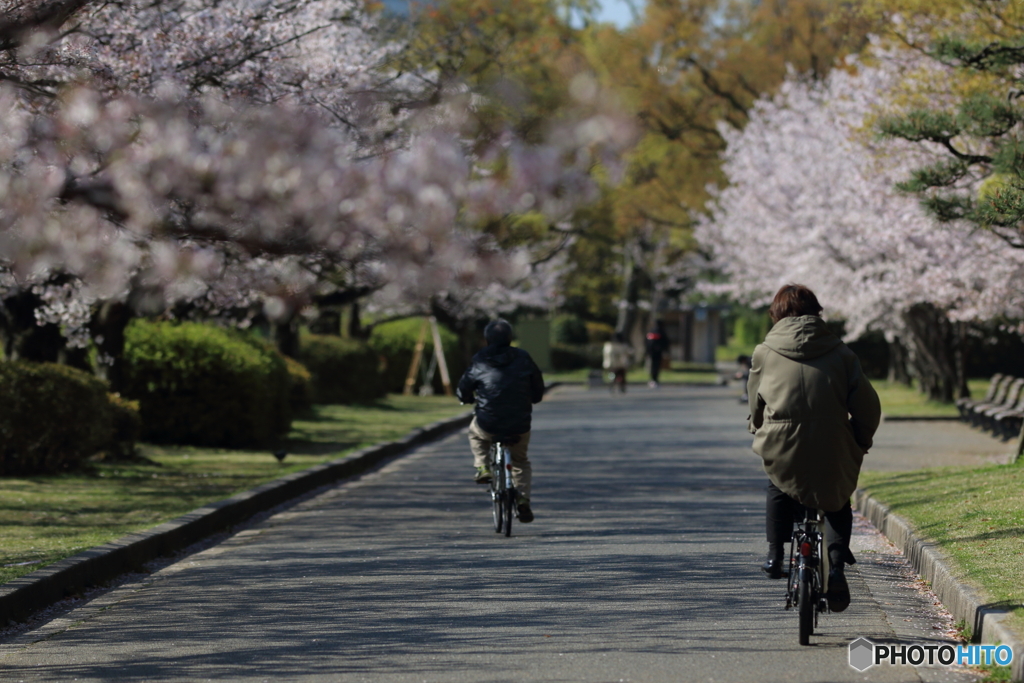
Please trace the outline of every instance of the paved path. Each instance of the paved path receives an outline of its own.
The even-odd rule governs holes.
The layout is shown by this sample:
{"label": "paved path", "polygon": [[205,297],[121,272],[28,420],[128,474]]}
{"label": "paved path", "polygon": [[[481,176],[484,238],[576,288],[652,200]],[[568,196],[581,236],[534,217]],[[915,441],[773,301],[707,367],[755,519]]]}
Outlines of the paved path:
{"label": "paved path", "polygon": [[1004,442],[961,421],[910,421],[884,421],[876,436],[875,445],[865,459],[863,467],[867,469],[891,471],[958,465],[974,466],[1009,462],[1016,446],[1016,441]]}
{"label": "paved path", "polygon": [[535,524],[514,526],[512,539],[494,534],[483,489],[470,483],[471,459],[462,433],[294,507],[133,584],[122,586],[56,621],[0,647],[0,680],[9,681],[533,681],[964,681],[963,674],[906,667],[875,667],[860,675],[847,665],[847,645],[853,638],[937,638],[942,621],[880,539],[864,527],[857,532],[855,550],[862,559],[850,576],[855,601],[844,614],[824,616],[812,647],[798,647],[796,615],[782,610],[783,585],[762,576],[764,477],[743,426],[744,409],[727,389],[711,387],[642,388],[621,397],[569,387],[557,391],[537,409],[531,455],[535,465]]}

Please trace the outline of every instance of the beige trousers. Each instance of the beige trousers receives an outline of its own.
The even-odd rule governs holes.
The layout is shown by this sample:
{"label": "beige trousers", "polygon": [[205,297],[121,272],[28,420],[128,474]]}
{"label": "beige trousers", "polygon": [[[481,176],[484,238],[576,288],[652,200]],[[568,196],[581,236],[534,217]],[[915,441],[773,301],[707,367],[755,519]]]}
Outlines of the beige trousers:
{"label": "beige trousers", "polygon": [[[509,446],[511,456],[513,481],[521,498],[529,499],[532,476],[532,469],[527,454],[531,431],[520,435],[519,443]],[[489,449],[496,436],[480,429],[475,416],[468,431],[470,445],[476,467],[488,467]]]}

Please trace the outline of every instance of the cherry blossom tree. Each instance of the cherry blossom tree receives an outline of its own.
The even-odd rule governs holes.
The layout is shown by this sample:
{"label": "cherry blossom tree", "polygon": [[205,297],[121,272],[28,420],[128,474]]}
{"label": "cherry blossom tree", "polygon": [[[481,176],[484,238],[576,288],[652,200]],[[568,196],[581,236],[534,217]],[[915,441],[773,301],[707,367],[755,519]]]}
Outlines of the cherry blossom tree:
{"label": "cherry blossom tree", "polygon": [[372,23],[351,2],[316,0],[262,4],[189,0],[183,2],[116,5],[41,1],[34,6],[6,1],[8,21],[0,24],[0,122],[6,133],[0,144],[0,284],[10,296],[30,297],[39,328],[55,327],[76,340],[87,327],[103,353],[116,353],[117,329],[106,335],[94,316],[85,326],[85,310],[107,311],[119,325],[126,319],[122,308],[161,310],[174,301],[190,301],[211,311],[251,307],[259,298],[268,317],[287,319],[327,283],[365,293],[385,286],[411,300],[455,287],[474,288],[523,279],[522,266],[475,226],[529,210],[555,222],[597,191],[589,172],[595,164],[607,164],[632,141],[629,129],[605,100],[591,99],[581,116],[552,128],[538,145],[499,135],[485,148],[469,145],[461,128],[466,98],[446,100],[413,116],[407,114],[416,93],[388,73],[390,101],[371,96],[382,76],[375,68],[392,47],[377,41]]}
{"label": "cherry blossom tree", "polygon": [[749,303],[764,304],[784,282],[802,282],[816,291],[829,317],[845,319],[850,338],[872,328],[907,341],[922,388],[938,399],[949,400],[966,389],[957,344],[962,331],[956,323],[1024,313],[1024,294],[1018,284],[1024,272],[1024,260],[1019,251],[1007,250],[998,238],[959,222],[941,226],[923,210],[915,197],[899,193],[894,186],[909,171],[943,152],[900,141],[877,141],[866,126],[892,98],[903,77],[916,69],[936,68],[905,52],[878,50],[870,64],[853,61],[821,82],[809,82],[792,74],[776,97],[759,99],[744,130],[721,129],[728,142],[723,168],[731,184],[720,192],[699,230],[699,238],[714,251],[717,264],[730,279],[725,288]]}

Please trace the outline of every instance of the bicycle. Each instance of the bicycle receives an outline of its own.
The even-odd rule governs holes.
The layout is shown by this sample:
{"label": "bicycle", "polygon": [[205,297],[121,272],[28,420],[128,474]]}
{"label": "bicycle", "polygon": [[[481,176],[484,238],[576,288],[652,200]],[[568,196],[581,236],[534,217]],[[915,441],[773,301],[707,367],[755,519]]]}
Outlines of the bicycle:
{"label": "bicycle", "polygon": [[491,445],[489,459],[491,474],[490,493],[492,501],[494,528],[497,533],[503,533],[506,537],[510,536],[513,516],[518,517],[518,511],[516,506],[517,492],[512,479],[512,467],[510,446],[518,442],[519,438],[515,436],[497,437]]}
{"label": "bicycle", "polygon": [[799,615],[799,644],[807,646],[817,624],[818,615],[829,610],[826,598],[829,557],[824,550],[823,513],[806,509],[803,520],[796,523],[792,539],[787,586],[786,610],[796,608]]}

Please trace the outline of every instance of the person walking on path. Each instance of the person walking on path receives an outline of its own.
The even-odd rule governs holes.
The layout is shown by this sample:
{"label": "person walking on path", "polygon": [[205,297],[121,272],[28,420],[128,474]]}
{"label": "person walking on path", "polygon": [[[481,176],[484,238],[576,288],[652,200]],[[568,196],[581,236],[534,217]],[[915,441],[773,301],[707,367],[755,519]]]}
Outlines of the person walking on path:
{"label": "person walking on path", "polygon": [[622,393],[626,393],[626,374],[632,358],[632,350],[626,342],[624,335],[620,332],[615,332],[611,341],[604,342],[602,367],[613,375],[612,392],[617,389]]}
{"label": "person walking on path", "polygon": [[475,403],[474,416],[469,428],[469,441],[476,469],[474,479],[479,484],[490,484],[491,476],[488,462],[490,446],[500,437],[504,442],[508,437],[517,437],[516,443],[510,445],[513,482],[518,493],[517,507],[520,521],[528,524],[534,518],[530,503],[530,491],[533,471],[527,455],[531,430],[532,406],[542,400],[544,393],[543,375],[527,351],[511,346],[513,331],[511,325],[502,318],[489,323],[483,332],[488,345],[476,354],[457,385],[456,394],[462,403]]}
{"label": "person walking on path", "polygon": [[852,526],[851,496],[856,487],[864,455],[872,445],[881,415],[879,397],[862,371],[858,357],[829,330],[820,316],[822,309],[812,291],[803,285],[790,284],[779,289],[768,312],[774,325],[763,342],[754,349],[747,390],[749,398],[749,431],[754,435],[753,450],[762,457],[769,480],[766,510],[766,528],[769,552],[762,569],[774,580],[783,576],[783,544],[791,538],[794,516],[803,506],[826,513],[826,540],[831,566],[826,597],[832,611],[841,612],[849,605],[850,596],[843,565],[856,562],[849,548]]}
{"label": "person walking on path", "polygon": [[650,379],[649,386],[653,388],[659,387],[659,378],[661,369],[663,354],[669,350],[670,345],[670,341],[665,330],[662,320],[657,320],[652,328],[646,335],[646,349],[650,363]]}

